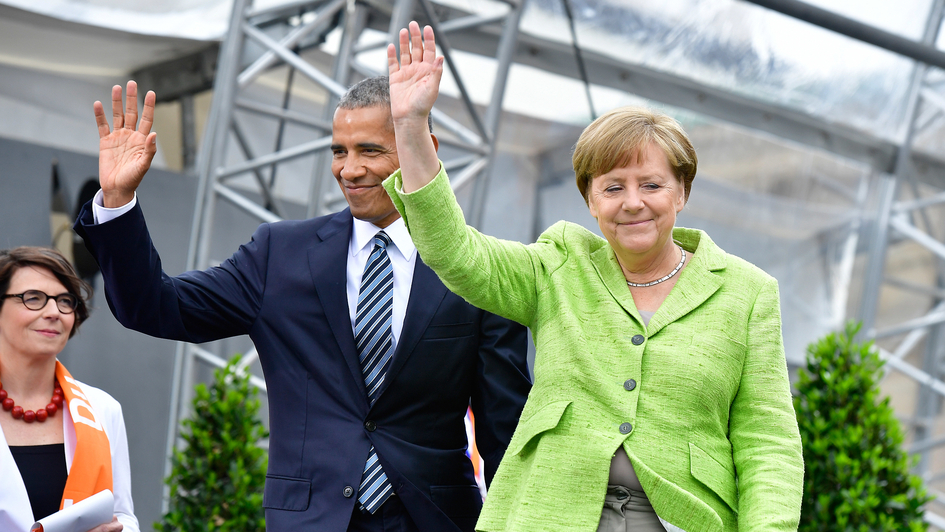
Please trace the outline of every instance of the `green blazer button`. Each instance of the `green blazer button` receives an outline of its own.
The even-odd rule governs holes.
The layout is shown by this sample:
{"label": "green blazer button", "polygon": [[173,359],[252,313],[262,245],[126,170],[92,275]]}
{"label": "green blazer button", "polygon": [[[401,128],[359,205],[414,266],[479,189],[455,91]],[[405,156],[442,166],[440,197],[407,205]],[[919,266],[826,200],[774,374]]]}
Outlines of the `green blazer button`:
{"label": "green blazer button", "polygon": [[630,391],[634,390],[637,384],[635,380],[631,378],[631,379],[626,380],[623,385],[625,389],[625,390]]}
{"label": "green blazer button", "polygon": [[634,345],[640,345],[645,342],[645,337],[642,335],[637,334],[632,337],[631,340]]}
{"label": "green blazer button", "polygon": [[624,422],[626,423],[622,423],[619,427],[619,431],[623,434],[629,434],[632,430],[632,426],[630,423]]}

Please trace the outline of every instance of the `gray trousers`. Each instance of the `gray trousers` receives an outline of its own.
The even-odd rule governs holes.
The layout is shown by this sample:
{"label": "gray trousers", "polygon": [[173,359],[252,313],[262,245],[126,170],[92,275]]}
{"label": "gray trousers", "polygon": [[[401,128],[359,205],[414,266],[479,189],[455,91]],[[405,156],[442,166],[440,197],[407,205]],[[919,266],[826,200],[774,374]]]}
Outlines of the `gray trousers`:
{"label": "gray trousers", "polygon": [[597,532],[666,532],[664,528],[643,491],[633,490],[624,486],[614,485],[608,485],[607,492]]}

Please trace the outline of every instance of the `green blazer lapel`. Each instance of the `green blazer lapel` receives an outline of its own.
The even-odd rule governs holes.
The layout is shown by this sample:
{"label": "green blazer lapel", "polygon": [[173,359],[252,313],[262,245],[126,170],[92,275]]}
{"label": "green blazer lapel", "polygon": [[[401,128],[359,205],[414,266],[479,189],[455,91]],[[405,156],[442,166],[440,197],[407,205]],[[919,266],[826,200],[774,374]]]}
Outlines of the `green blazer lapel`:
{"label": "green blazer lapel", "polygon": [[652,336],[668,324],[687,314],[699,306],[715,293],[722,286],[723,278],[714,272],[725,268],[726,261],[725,254],[704,232],[686,229],[675,229],[674,238],[681,243],[689,256],[689,263],[680,274],[679,279],[664,302],[660,306],[647,327],[647,336]]}
{"label": "green blazer lapel", "polygon": [[634,317],[642,327],[643,321],[636,307],[620,266],[612,249],[605,241],[597,250],[591,252],[590,257],[593,264],[604,285],[614,298],[628,314]]}

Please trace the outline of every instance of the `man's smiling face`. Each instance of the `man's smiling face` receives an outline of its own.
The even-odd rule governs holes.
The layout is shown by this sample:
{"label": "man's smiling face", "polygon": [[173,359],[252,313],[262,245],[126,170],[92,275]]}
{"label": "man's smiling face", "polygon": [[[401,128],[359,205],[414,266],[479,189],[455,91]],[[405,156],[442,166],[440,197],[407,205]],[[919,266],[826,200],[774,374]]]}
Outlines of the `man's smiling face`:
{"label": "man's smiling face", "polygon": [[381,105],[355,109],[336,109],[332,125],[332,171],[350,207],[353,216],[383,228],[400,217],[381,182],[400,167],[389,109]]}

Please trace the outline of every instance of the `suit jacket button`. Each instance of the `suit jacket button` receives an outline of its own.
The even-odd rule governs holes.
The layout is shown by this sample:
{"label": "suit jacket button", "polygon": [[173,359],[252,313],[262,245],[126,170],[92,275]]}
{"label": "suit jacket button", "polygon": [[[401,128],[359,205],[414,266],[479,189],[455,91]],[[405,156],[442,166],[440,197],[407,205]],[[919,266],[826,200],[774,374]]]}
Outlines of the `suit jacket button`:
{"label": "suit jacket button", "polygon": [[645,338],[643,335],[637,334],[632,337],[631,340],[634,345],[640,345],[645,342]]}
{"label": "suit jacket button", "polygon": [[637,384],[635,380],[631,378],[625,381],[623,387],[624,385],[625,390],[630,391],[634,390]]}
{"label": "suit jacket button", "polygon": [[345,498],[349,498],[353,496],[354,492],[354,489],[350,486],[345,486],[343,490],[343,495]]}
{"label": "suit jacket button", "polygon": [[632,430],[632,426],[630,423],[624,422],[619,427],[619,431],[623,434],[629,434]]}
{"label": "suit jacket button", "polygon": [[364,424],[365,429],[370,432],[371,432],[375,431],[376,427],[376,422],[372,420],[367,420]]}

